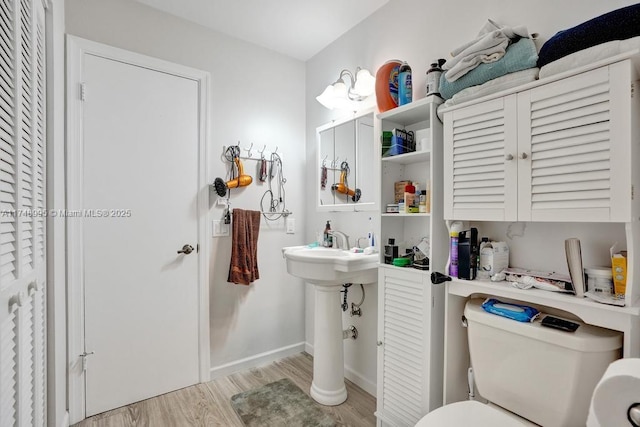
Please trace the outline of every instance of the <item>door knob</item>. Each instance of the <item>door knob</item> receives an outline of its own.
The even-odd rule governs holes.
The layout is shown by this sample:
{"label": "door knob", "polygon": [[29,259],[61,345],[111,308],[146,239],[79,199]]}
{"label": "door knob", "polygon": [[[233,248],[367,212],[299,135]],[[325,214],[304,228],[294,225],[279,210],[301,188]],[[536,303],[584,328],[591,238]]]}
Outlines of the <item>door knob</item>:
{"label": "door knob", "polygon": [[513,160],[513,156],[512,154],[508,154],[505,156],[505,160],[509,161]]}
{"label": "door knob", "polygon": [[177,251],[178,254],[183,253],[186,255],[187,255],[193,252],[194,248],[190,245],[189,244],[185,244],[182,248],[182,249]]}
{"label": "door knob", "polygon": [[520,159],[524,159],[523,160],[528,158],[528,157],[527,153],[523,152],[520,156]]}

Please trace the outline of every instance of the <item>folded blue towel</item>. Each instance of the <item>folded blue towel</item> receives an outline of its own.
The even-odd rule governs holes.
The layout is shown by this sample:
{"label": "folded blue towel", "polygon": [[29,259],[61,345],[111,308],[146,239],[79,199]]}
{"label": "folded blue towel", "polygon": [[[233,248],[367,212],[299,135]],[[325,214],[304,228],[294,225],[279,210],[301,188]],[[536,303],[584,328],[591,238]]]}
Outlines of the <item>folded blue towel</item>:
{"label": "folded blue towel", "polygon": [[536,67],[536,63],[538,59],[536,48],[533,42],[530,38],[521,38],[508,47],[505,54],[500,60],[490,63],[482,63],[472,70],[454,82],[449,82],[446,78],[445,72],[441,75],[439,88],[441,95],[444,99],[449,99],[458,92],[468,87],[479,85],[496,78],[510,73]]}
{"label": "folded blue towel", "polygon": [[604,14],[571,28],[558,32],[543,45],[540,51],[537,66],[541,67],[551,62],[578,51],[600,44],[616,40],[624,40],[640,35],[640,3]]}

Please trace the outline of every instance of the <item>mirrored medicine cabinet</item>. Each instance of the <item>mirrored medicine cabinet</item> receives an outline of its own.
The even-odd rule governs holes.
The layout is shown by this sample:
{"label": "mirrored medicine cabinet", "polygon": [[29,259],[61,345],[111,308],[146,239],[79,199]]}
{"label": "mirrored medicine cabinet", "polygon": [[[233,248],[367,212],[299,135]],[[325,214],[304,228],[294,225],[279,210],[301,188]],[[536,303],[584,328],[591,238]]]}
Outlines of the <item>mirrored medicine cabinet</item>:
{"label": "mirrored medicine cabinet", "polygon": [[372,108],[340,120],[335,121],[316,128],[317,148],[317,211],[369,211],[377,209],[377,165],[374,136],[374,114]]}

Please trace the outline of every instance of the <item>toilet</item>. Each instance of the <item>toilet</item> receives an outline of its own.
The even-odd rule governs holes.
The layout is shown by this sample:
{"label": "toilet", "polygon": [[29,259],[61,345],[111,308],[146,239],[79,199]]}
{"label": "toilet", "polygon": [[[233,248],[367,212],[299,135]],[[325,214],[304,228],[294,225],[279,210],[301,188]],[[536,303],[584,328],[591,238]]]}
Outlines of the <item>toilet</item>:
{"label": "toilet", "polygon": [[477,427],[518,427],[527,426],[564,427],[585,426],[588,414],[591,396],[596,385],[610,363],[621,357],[622,333],[592,326],[576,321],[580,326],[572,333],[541,326],[539,321],[523,323],[485,312],[482,308],[483,299],[471,299],[466,304],[464,314],[467,320],[469,351],[478,393],[491,403],[486,404],[479,401],[466,401],[449,404],[430,412],[417,423],[415,427],[442,427],[467,425]]}

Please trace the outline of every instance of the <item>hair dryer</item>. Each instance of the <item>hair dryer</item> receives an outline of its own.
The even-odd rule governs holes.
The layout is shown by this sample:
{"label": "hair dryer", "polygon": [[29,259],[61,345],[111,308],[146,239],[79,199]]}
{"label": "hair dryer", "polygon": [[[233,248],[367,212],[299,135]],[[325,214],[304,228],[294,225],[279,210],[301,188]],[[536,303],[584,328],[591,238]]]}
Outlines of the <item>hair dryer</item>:
{"label": "hair dryer", "polygon": [[339,193],[344,194],[351,196],[354,202],[358,202],[361,196],[361,190],[357,188],[353,189],[349,188],[347,184],[347,176],[349,172],[349,167],[347,163],[343,162],[341,166],[340,182],[337,184],[333,184],[331,188],[335,191]]}
{"label": "hair dryer", "polygon": [[215,192],[221,197],[225,197],[227,189],[236,188],[250,185],[252,182],[252,176],[244,174],[244,170],[243,165],[239,158],[240,157],[235,156],[234,160],[238,173],[238,177],[230,180],[225,183],[222,178],[216,178],[214,182]]}

